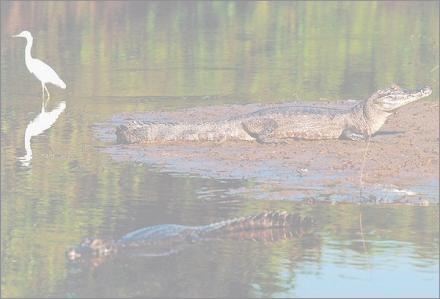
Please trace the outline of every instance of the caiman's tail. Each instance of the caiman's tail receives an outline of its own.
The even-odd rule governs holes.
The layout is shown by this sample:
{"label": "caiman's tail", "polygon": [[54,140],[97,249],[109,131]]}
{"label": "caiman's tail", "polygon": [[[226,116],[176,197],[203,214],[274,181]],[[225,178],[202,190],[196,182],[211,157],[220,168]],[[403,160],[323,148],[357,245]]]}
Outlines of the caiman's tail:
{"label": "caiman's tail", "polygon": [[313,224],[312,218],[308,216],[303,217],[298,214],[294,214],[283,211],[284,212],[272,211],[251,216],[232,219],[207,225],[200,228],[200,234],[214,234],[233,233],[252,230],[257,230],[283,228],[287,229],[290,228],[296,230],[305,230],[310,229]]}
{"label": "caiman's tail", "polygon": [[220,130],[218,127],[221,123],[213,122],[209,122],[201,124],[193,123],[176,123],[144,122],[132,121],[124,125],[118,126],[116,131],[117,143],[122,143],[126,144],[137,143],[160,142],[185,140],[186,141],[221,141],[226,138],[225,128]]}

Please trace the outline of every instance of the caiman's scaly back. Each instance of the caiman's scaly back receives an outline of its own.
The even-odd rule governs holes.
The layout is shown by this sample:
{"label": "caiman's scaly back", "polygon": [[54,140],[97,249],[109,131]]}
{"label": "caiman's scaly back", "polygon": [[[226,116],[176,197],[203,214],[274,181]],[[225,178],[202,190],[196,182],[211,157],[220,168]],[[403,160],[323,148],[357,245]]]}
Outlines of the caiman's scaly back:
{"label": "caiman's scaly back", "polygon": [[307,216],[303,217],[298,214],[294,214],[283,211],[282,212],[276,211],[271,211],[255,215],[227,220],[199,227],[199,232],[204,235],[217,235],[238,232],[249,230],[255,230],[279,228],[285,228],[289,227],[298,229],[311,226],[313,222],[311,217]]}
{"label": "caiman's scaly back", "polygon": [[[106,241],[102,239],[94,238],[86,238],[80,245],[70,249],[67,253],[68,259],[73,261],[84,258],[100,258],[122,252],[132,252],[136,251],[136,254],[144,256],[159,256],[168,255],[176,252],[186,245],[199,241],[230,237],[237,237],[240,239],[246,239],[246,232],[250,233],[249,238],[256,239],[273,236],[269,233],[263,234],[269,230],[273,230],[282,229],[285,236],[302,235],[303,232],[309,231],[313,223],[310,217],[303,217],[299,215],[286,212],[266,212],[261,214],[227,220],[207,225],[199,226],[188,226],[172,224],[165,224],[146,227],[127,234],[117,241]],[[257,232],[263,232],[260,237]],[[288,234],[294,232],[299,234]]]}

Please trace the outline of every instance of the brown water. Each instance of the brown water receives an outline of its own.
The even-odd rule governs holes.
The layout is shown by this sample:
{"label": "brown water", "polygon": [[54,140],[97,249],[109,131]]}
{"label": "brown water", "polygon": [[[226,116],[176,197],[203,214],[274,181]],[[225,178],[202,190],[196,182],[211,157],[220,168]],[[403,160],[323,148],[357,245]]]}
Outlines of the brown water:
{"label": "brown water", "polygon": [[[305,3],[227,2],[198,3],[120,2],[2,2],[1,8],[1,272],[2,297],[61,296],[65,297],[148,296],[247,296],[251,297],[322,296],[439,296],[439,206],[425,207],[403,206],[309,205],[287,201],[258,199],[258,192],[244,196],[228,191],[240,188],[254,189],[256,183],[237,179],[219,179],[181,173],[161,172],[147,164],[119,163],[100,150],[105,145],[93,135],[93,126],[120,112],[162,110],[218,104],[267,103],[303,100],[362,98],[379,88],[395,82],[407,88],[429,85],[434,87],[433,100],[439,97],[439,2],[309,2]],[[63,253],[86,236],[118,237],[137,228],[166,223],[198,225],[270,209],[283,209],[313,216],[317,221],[317,230],[310,237],[272,242],[225,240],[196,243],[173,255],[154,258],[114,259],[95,267],[68,264]],[[52,97],[45,112],[57,109],[58,118],[50,120],[49,113],[41,114],[40,84],[27,70],[24,63],[25,40],[9,37],[27,29],[34,35],[33,55],[50,64],[67,84],[66,91],[49,85]],[[25,137],[27,127],[29,133],[32,156],[26,155]],[[49,128],[41,132],[43,122]]]}

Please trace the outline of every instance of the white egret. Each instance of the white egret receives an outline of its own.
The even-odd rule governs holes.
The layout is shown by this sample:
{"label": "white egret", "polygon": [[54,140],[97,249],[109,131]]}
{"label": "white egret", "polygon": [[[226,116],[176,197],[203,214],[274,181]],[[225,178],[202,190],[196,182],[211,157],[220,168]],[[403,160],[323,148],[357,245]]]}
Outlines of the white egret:
{"label": "white egret", "polygon": [[43,96],[44,101],[44,93],[46,90],[49,100],[50,95],[45,83],[50,83],[55,85],[63,89],[66,89],[66,84],[59,77],[56,73],[51,67],[40,60],[36,59],[31,56],[31,50],[33,42],[33,37],[29,31],[23,31],[17,35],[13,35],[13,37],[22,37],[26,39],[27,43],[25,49],[25,63],[27,68],[31,73],[35,75],[37,79],[41,81]]}

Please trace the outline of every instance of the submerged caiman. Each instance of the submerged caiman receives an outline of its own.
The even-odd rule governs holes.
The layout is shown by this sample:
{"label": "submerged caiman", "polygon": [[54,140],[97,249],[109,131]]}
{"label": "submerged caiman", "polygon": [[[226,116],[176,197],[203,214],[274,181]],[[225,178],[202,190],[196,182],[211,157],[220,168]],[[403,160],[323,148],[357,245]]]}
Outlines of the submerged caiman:
{"label": "submerged caiman", "polygon": [[378,91],[368,98],[348,110],[314,107],[292,106],[262,109],[255,112],[231,118],[226,120],[197,123],[168,123],[132,121],[125,125],[121,125],[116,129],[117,143],[145,143],[175,141],[215,141],[219,142],[227,140],[255,140],[261,143],[282,143],[292,139],[339,139],[364,140],[378,131],[389,117],[396,109],[430,95],[432,91],[430,87],[426,87],[416,91],[406,91],[395,85],[390,88]]}
{"label": "submerged caiman", "polygon": [[172,254],[181,250],[184,246],[198,242],[216,239],[263,240],[269,240],[284,239],[302,235],[309,232],[313,226],[313,220],[308,216],[303,216],[286,212],[272,211],[256,215],[232,219],[201,226],[189,226],[170,224],[157,225],[143,228],[127,234],[120,239],[107,241],[102,239],[94,238],[87,238],[79,245],[67,251],[67,258],[71,261],[79,261],[89,259],[99,259],[117,254],[132,256],[164,256]]}

